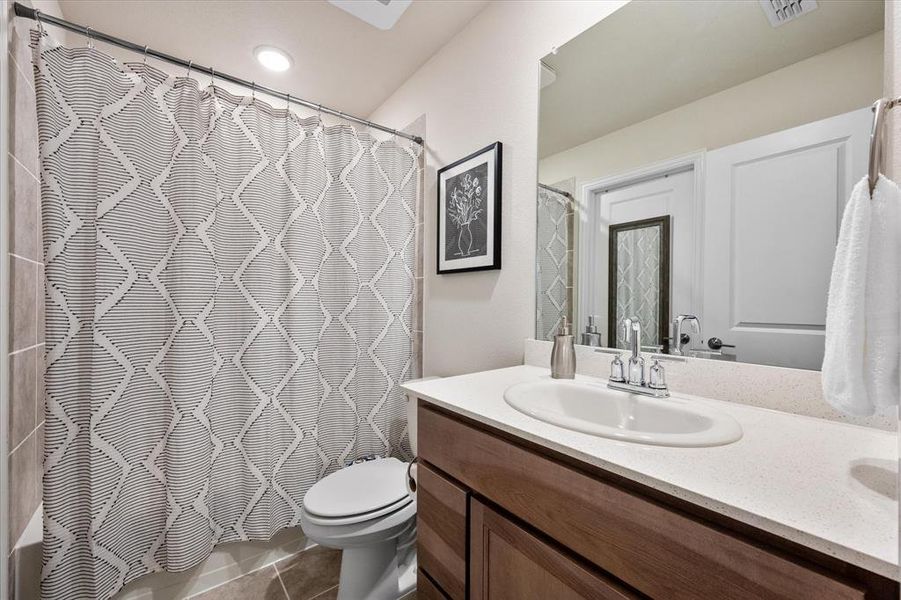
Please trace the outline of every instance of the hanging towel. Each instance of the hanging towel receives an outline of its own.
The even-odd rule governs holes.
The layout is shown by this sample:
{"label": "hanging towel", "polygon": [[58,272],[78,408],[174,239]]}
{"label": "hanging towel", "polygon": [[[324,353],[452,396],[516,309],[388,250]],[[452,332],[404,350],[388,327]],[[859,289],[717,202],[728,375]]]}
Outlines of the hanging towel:
{"label": "hanging towel", "polygon": [[869,398],[864,373],[865,329],[865,304],[867,265],[871,215],[872,210],[867,178],[865,176],[854,188],[844,211],[832,271],[827,305],[825,347],[822,375],[824,396],[831,405],[844,412],[857,415],[873,414],[873,406]]}
{"label": "hanging towel", "polygon": [[857,184],[845,209],[833,266],[827,307],[825,352],[822,372],[824,392],[827,401],[836,408],[848,414],[866,416],[885,412],[899,403],[899,366],[901,362],[901,209],[901,189],[893,182],[880,175],[871,199],[866,177]]}
{"label": "hanging towel", "polygon": [[868,406],[860,405],[860,410],[865,414],[880,413],[899,403],[899,364],[901,360],[901,266],[901,240],[901,189],[892,181],[880,175],[871,202],[871,213],[867,267],[865,322],[864,380],[867,387]]}

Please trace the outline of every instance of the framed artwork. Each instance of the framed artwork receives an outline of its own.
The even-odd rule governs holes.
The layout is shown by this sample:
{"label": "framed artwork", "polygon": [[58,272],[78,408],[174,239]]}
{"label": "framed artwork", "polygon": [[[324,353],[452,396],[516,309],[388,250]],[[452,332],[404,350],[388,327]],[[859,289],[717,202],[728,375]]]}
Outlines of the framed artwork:
{"label": "framed artwork", "polygon": [[501,269],[501,204],[502,142],[497,142],[438,170],[438,205],[437,274],[443,274],[495,269]]}

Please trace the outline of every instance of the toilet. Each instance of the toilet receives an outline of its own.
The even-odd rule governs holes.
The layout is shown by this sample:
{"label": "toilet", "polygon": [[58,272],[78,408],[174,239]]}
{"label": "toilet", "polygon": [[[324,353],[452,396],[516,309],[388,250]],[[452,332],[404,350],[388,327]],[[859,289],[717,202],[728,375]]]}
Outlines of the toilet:
{"label": "toilet", "polygon": [[[338,591],[338,600],[397,600],[416,588],[416,498],[406,485],[410,464],[394,458],[382,458],[348,466],[333,473],[313,485],[306,494],[302,503],[301,526],[307,538],[323,546],[343,550]],[[408,399],[408,432],[414,456],[416,452],[415,400]]]}

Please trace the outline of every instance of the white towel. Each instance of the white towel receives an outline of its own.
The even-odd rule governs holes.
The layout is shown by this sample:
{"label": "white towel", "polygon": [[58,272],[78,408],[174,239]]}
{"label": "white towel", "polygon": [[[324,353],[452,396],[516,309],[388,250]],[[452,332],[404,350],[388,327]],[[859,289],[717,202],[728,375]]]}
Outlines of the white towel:
{"label": "white towel", "polygon": [[851,415],[871,415],[897,405],[899,401],[899,365],[901,361],[901,245],[901,190],[890,180],[880,176],[871,199],[866,177],[857,184],[845,209],[833,266],[827,307],[825,351],[822,376],[825,399],[836,408]]}
{"label": "white towel", "polygon": [[901,361],[901,254],[901,190],[892,180],[879,176],[871,202],[871,217],[867,266],[865,321],[864,377],[867,388],[869,406],[859,406],[864,414],[883,413],[889,408],[898,404],[899,392],[899,365]]}
{"label": "white towel", "polygon": [[867,264],[871,214],[871,200],[869,195],[868,182],[866,176],[854,188],[844,212],[834,259],[827,305],[825,347],[822,374],[824,396],[831,405],[844,412],[852,414],[872,414],[872,405],[869,399],[864,377],[865,323],[865,303]]}

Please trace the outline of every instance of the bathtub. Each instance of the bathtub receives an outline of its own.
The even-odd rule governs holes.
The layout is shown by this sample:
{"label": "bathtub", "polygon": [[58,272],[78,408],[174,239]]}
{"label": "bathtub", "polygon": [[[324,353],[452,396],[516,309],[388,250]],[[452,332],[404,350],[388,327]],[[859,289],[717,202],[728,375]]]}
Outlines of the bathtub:
{"label": "bathtub", "polygon": [[[154,573],[140,578],[130,583],[116,596],[115,600],[178,600],[203,592],[304,550],[314,545],[307,541],[300,527],[282,530],[268,542],[241,542],[219,545],[208,558],[192,569],[177,573]],[[40,576],[42,565],[42,506],[38,507],[16,544],[12,577],[14,594],[12,600],[38,600],[40,596]]]}

